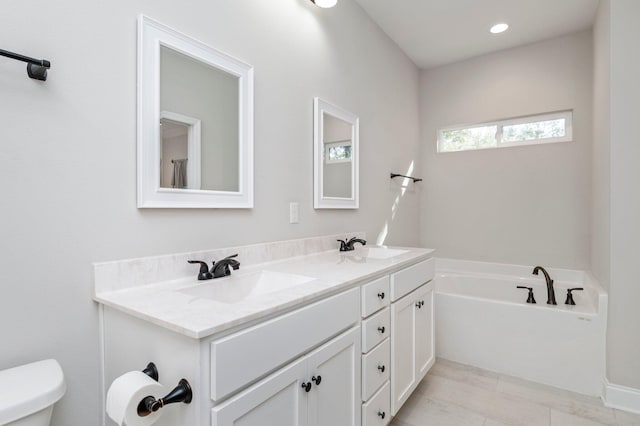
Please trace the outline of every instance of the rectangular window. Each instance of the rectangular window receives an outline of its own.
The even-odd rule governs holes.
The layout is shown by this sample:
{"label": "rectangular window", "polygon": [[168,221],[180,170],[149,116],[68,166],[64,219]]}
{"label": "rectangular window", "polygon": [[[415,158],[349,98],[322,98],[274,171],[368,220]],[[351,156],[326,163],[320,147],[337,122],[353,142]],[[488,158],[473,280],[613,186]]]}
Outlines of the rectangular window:
{"label": "rectangular window", "polygon": [[491,148],[498,148],[558,142],[572,141],[572,111],[558,112],[496,121],[463,126],[456,126],[440,129],[438,136],[438,152],[450,152]]}
{"label": "rectangular window", "polygon": [[351,140],[343,140],[345,141],[340,141],[325,143],[325,161],[327,164],[334,163],[350,162],[352,158],[352,144]]}

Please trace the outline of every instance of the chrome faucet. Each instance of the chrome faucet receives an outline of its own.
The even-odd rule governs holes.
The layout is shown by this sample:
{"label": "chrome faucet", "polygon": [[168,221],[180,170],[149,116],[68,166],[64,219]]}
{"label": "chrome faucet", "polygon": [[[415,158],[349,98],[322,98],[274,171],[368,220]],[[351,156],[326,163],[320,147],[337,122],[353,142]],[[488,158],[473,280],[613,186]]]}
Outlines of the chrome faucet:
{"label": "chrome faucet", "polygon": [[227,276],[231,274],[229,267],[230,265],[233,270],[238,270],[240,266],[240,262],[234,259],[239,254],[234,254],[223,259],[217,262],[214,261],[211,271],[213,278],[218,278]]}
{"label": "chrome faucet", "polygon": [[366,240],[357,238],[355,237],[350,238],[352,239],[346,240],[336,240],[341,243],[340,247],[340,251],[342,252],[347,251],[352,251],[355,249],[354,245],[355,243],[359,243],[363,245],[363,246],[366,245]]}
{"label": "chrome faucet", "polygon": [[533,270],[533,275],[538,275],[539,271],[543,272],[546,281],[547,291],[547,304],[557,305],[555,297],[554,286],[553,288],[554,281],[550,277],[546,270],[540,266],[536,266]]}

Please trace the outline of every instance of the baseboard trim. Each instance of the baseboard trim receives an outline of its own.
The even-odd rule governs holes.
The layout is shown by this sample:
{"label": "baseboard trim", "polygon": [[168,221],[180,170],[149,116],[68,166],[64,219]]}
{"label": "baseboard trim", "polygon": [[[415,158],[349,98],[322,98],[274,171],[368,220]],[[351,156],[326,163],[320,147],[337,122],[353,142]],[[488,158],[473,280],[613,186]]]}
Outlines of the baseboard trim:
{"label": "baseboard trim", "polygon": [[606,378],[603,384],[603,390],[602,397],[604,405],[608,407],[630,412],[640,414],[640,389],[637,389],[623,386],[610,383]]}

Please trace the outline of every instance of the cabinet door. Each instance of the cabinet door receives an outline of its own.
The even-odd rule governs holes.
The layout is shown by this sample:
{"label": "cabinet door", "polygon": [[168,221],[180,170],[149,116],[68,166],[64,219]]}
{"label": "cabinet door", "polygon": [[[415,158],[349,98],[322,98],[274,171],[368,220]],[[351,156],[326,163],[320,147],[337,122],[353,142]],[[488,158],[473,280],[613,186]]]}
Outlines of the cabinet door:
{"label": "cabinet door", "polygon": [[415,335],[415,318],[417,309],[416,300],[412,292],[410,294],[391,304],[391,363],[392,367],[391,374],[391,408],[393,415],[396,415],[403,403],[407,400],[416,384],[415,359],[416,348]]}
{"label": "cabinet door", "polygon": [[302,388],[302,383],[306,375],[307,369],[306,359],[302,358],[225,402],[212,409],[212,426],[263,426],[267,425],[290,426],[307,426],[308,393]]}
{"label": "cabinet door", "polygon": [[360,341],[360,327],[356,326],[308,355],[308,379],[314,383],[312,390],[309,392],[308,413],[309,426],[361,426],[361,364]]}
{"label": "cabinet door", "polygon": [[434,342],[434,330],[433,281],[416,290],[415,301],[421,305],[416,311],[415,322],[415,338],[416,352],[415,356],[417,380],[418,383],[423,379],[435,361]]}

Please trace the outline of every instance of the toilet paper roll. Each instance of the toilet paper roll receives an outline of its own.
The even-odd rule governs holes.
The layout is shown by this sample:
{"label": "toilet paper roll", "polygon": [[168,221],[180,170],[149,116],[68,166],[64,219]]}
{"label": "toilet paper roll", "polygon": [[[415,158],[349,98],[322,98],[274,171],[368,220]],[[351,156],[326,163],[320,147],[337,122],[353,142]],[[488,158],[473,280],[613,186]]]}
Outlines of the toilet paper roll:
{"label": "toilet paper roll", "polygon": [[113,381],[107,393],[106,408],[107,415],[120,426],[147,426],[151,425],[157,421],[161,414],[161,410],[142,417],[137,414],[137,407],[141,400],[148,396],[153,396],[158,399],[164,395],[164,387],[141,371],[132,371],[124,374]]}

